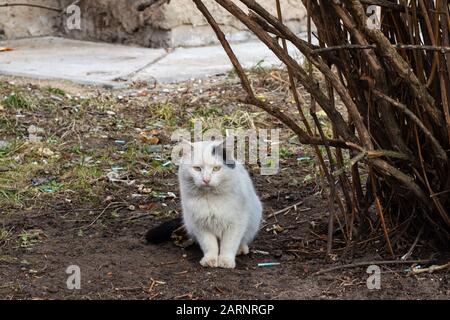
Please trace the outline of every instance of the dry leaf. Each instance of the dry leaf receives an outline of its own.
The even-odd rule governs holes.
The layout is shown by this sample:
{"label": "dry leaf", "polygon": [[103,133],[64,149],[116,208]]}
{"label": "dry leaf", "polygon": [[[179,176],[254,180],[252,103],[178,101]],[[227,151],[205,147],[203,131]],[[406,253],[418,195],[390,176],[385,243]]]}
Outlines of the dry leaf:
{"label": "dry leaf", "polygon": [[52,157],[55,153],[51,150],[48,148],[39,148],[38,150],[38,154],[42,156],[48,157]]}
{"label": "dry leaf", "polygon": [[139,205],[139,209],[142,210],[147,210],[149,211],[156,207],[158,205],[155,203],[147,203],[149,204],[145,204]]}
{"label": "dry leaf", "polygon": [[153,129],[151,133],[144,131],[145,132],[141,132],[139,137],[142,142],[147,143],[154,144],[158,144],[160,139],[152,135]]}
{"label": "dry leaf", "polygon": [[137,93],[138,98],[139,97],[143,97],[148,96],[149,92],[145,90],[143,91],[141,91]]}
{"label": "dry leaf", "polygon": [[151,144],[158,144],[159,140],[157,137],[152,137],[148,139],[148,142]]}

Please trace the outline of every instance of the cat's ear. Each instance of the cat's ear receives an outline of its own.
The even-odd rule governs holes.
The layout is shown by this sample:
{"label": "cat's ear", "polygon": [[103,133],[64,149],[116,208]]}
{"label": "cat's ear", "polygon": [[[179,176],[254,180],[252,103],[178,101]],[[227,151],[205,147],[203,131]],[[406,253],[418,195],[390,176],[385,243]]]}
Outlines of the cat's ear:
{"label": "cat's ear", "polygon": [[181,158],[184,163],[189,163],[188,159],[189,160],[191,160],[192,153],[193,147],[193,143],[185,139],[182,139],[179,143],[179,145],[181,149]]}
{"label": "cat's ear", "polygon": [[228,142],[227,144],[227,140],[223,140],[223,141],[218,143],[218,144],[213,145],[212,152],[213,156],[219,157],[227,167],[234,169],[236,165],[236,163],[234,157],[233,158],[234,149]]}

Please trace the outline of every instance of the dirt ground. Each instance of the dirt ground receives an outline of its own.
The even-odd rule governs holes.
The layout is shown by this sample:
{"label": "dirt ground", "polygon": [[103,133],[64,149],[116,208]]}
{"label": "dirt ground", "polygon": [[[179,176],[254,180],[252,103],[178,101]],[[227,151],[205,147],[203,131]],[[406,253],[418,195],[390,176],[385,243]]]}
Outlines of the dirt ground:
{"label": "dirt ground", "polygon": [[[412,264],[381,265],[381,290],[368,290],[366,266],[337,270],[317,275],[317,271],[341,264],[392,259],[387,254],[381,237],[364,246],[356,246],[350,254],[340,236],[335,237],[333,262],[325,259],[328,206],[320,182],[311,150],[298,144],[288,129],[281,130],[281,169],[278,175],[261,176],[257,165],[248,166],[263,204],[265,218],[260,234],[252,245],[250,255],[237,258],[237,269],[231,270],[202,268],[199,264],[202,252],[195,246],[183,248],[171,242],[160,245],[147,245],[142,238],[145,232],[162,221],[181,214],[175,166],[170,162],[170,134],[178,127],[190,128],[194,119],[199,120],[207,127],[252,127],[261,128],[281,126],[260,111],[234,102],[241,91],[234,75],[224,75],[207,80],[147,87],[145,83],[136,83],[133,89],[114,91],[85,87],[54,81],[41,82],[14,78],[0,77],[0,298],[5,299],[448,299],[450,295],[449,270],[410,276],[408,271]],[[289,107],[292,103],[283,90],[270,82],[281,75],[273,71],[258,94]],[[411,258],[420,259],[434,258],[439,265],[448,260],[448,253],[436,252],[425,242],[419,241]],[[66,283],[68,276],[66,268],[75,264],[81,268],[81,290],[68,290]],[[393,244],[397,255],[402,256],[408,249],[400,240]],[[279,266],[259,267],[261,262],[279,262]],[[273,212],[292,207],[274,216]]]}

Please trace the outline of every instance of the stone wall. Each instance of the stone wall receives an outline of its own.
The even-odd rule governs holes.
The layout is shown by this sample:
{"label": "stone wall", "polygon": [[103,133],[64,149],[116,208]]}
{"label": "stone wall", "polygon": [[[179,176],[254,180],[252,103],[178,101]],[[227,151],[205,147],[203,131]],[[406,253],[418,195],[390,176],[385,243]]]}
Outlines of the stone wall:
{"label": "stone wall", "polygon": [[[50,10],[24,6],[15,6],[11,7],[0,7],[0,39],[9,39],[39,36],[53,35],[60,31],[61,21],[61,16],[58,12]],[[17,1],[3,0],[0,3],[33,3],[42,5],[53,8],[60,8],[60,0],[41,0],[37,1],[25,0]]]}
{"label": "stone wall", "polygon": [[[171,31],[170,41],[172,45],[180,45],[193,46],[205,44],[217,43],[216,37],[212,30],[202,15],[195,6],[191,0],[172,0],[169,4],[161,8],[163,21],[154,21],[153,26],[159,28]],[[240,41],[247,40],[252,37],[246,27],[213,0],[204,0],[205,4],[225,33],[228,39],[232,41]],[[298,33],[305,30],[306,11],[299,0],[282,0],[283,17],[292,31]],[[258,0],[259,3],[276,16],[275,1],[271,0]],[[247,13],[248,9],[238,1],[233,1],[237,4]]]}
{"label": "stone wall", "polygon": [[[141,12],[137,11],[137,6],[149,0],[78,0],[81,11],[81,30],[69,30],[65,22],[67,17],[52,11],[41,9],[24,7],[0,8],[0,29],[6,38],[18,38],[45,35],[61,35],[74,39],[100,41],[128,44],[133,44],[148,47],[167,47],[207,45],[217,43],[215,35],[195,5],[191,0],[171,0],[166,4],[151,7]],[[223,29],[230,41],[244,41],[252,38],[251,33],[239,22],[213,0],[203,0]],[[294,32],[304,31],[305,25],[305,10],[299,0],[281,0],[282,4],[284,19]],[[75,0],[22,0],[21,2],[44,4],[50,6],[64,8],[73,3]],[[274,0],[259,0],[258,2],[275,14]],[[246,10],[244,6],[236,0],[234,2]],[[13,0],[5,0],[13,4]]]}
{"label": "stone wall", "polygon": [[[82,18],[82,29],[78,31],[71,30],[65,30],[66,36],[78,39],[88,39],[139,45],[149,47],[162,47],[195,46],[217,43],[216,37],[204,18],[191,0],[172,0],[167,4],[156,7],[151,7],[142,12],[138,12],[137,7],[144,1],[116,0],[98,0],[94,1],[84,1],[80,2]],[[245,27],[236,19],[212,0],[205,0],[204,2],[213,14],[231,41],[242,41],[250,39],[251,35]],[[284,18],[293,31],[297,32],[304,31],[306,11],[299,0],[282,0]],[[259,0],[258,2],[275,14],[274,0]],[[64,5],[72,2],[70,0],[63,0]]]}

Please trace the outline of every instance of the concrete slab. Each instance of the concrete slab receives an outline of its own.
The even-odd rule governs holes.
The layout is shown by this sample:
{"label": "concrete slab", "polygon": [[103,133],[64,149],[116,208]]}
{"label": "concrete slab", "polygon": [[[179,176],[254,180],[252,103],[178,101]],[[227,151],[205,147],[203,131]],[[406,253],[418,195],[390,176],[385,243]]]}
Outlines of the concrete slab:
{"label": "concrete slab", "polygon": [[[222,74],[232,70],[232,65],[221,45],[215,46],[187,48],[177,48],[171,53],[154,64],[149,66],[136,74],[132,79],[143,80],[149,80],[153,78],[160,82],[171,82],[187,80],[191,78],[200,78],[217,74]],[[282,65],[279,60],[266,46],[259,42],[255,42],[237,43],[231,44],[233,50],[245,68],[250,68],[259,65],[266,67],[276,65]],[[296,52],[292,45],[288,48],[292,53]],[[300,59],[301,55],[297,52]]]}
{"label": "concrete slab", "polygon": [[118,86],[122,85],[120,79],[126,80],[131,75],[165,55],[167,50],[161,49],[152,49],[73,40],[53,37],[44,37],[27,39],[4,41],[0,42],[0,47],[11,47],[14,51],[0,52],[0,74],[23,76],[44,79],[63,79],[85,84]]}
{"label": "concrete slab", "polygon": [[[215,46],[191,48],[178,48],[170,52],[163,49],[154,49],[81,41],[51,37],[37,38],[6,41],[0,42],[0,47],[11,47],[14,51],[0,52],[0,74],[30,77],[41,79],[62,79],[84,84],[99,85],[114,87],[124,87],[135,80],[147,80],[152,82],[156,79],[160,83],[181,81],[193,78],[200,78],[217,74],[225,73],[232,69],[232,65],[221,46]],[[260,42],[248,42],[231,44],[236,54],[245,67],[251,67],[259,64],[263,66],[281,65],[279,59]],[[301,56],[292,45],[289,49],[301,61]]]}

